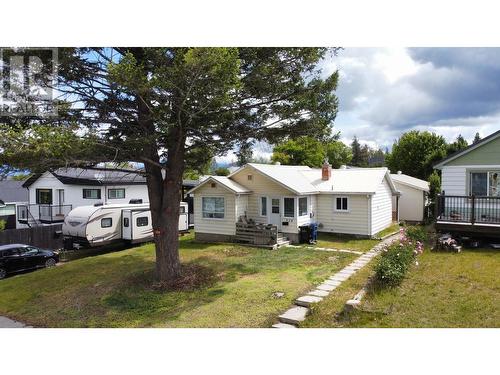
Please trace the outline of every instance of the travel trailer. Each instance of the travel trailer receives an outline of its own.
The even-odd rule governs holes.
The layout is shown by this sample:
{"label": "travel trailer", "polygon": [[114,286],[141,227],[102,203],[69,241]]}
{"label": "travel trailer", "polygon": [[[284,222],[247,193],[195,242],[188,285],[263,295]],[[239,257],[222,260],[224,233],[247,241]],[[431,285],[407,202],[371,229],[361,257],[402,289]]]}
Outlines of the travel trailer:
{"label": "travel trailer", "polygon": [[[70,249],[84,247],[93,247],[102,246],[121,241],[131,243],[139,243],[153,240],[153,233],[151,215],[149,204],[132,204],[118,204],[83,206],[78,207],[69,212],[64,221],[62,229],[64,240],[65,248]],[[178,222],[179,231],[183,232],[188,230],[188,203],[181,202],[179,219]]]}

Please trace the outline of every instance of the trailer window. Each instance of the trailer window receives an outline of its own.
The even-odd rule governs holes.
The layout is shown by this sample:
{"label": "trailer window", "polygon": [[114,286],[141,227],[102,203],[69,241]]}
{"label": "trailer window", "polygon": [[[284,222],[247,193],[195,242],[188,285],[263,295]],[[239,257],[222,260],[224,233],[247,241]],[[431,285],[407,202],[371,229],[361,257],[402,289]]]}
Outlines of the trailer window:
{"label": "trailer window", "polygon": [[185,208],[186,207],[182,206],[180,208],[180,214],[186,213],[185,212]]}
{"label": "trailer window", "polygon": [[104,228],[108,228],[112,226],[112,218],[104,218],[102,219],[101,220],[101,227]]}
{"label": "trailer window", "polygon": [[129,227],[129,218],[124,218],[124,219],[123,223],[124,227]]}
{"label": "trailer window", "polygon": [[144,217],[139,217],[136,219],[136,223],[137,227],[141,227],[149,225],[148,224],[148,217],[146,216]]}

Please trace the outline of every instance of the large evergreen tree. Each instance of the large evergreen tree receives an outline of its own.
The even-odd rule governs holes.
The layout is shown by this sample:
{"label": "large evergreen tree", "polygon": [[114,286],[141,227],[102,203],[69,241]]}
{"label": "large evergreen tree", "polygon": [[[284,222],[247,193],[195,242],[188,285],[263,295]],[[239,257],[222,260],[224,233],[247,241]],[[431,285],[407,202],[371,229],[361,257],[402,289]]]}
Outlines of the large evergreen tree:
{"label": "large evergreen tree", "polygon": [[308,135],[319,137],[331,133],[330,126],[337,113],[337,99],[334,94],[338,77],[337,72],[325,77],[318,65],[325,55],[336,50],[321,48],[67,48],[59,50],[59,91],[67,94],[66,101],[72,104],[46,125],[31,120],[15,127],[10,120],[1,128],[0,147],[3,151],[0,164],[9,164],[19,168],[39,169],[64,165],[89,165],[110,160],[140,162],[145,166],[155,240],[157,277],[160,281],[170,283],[180,275],[177,226],[181,196],[180,189],[184,171],[198,169],[214,156],[224,154],[237,144],[249,139],[279,142],[286,137]]}

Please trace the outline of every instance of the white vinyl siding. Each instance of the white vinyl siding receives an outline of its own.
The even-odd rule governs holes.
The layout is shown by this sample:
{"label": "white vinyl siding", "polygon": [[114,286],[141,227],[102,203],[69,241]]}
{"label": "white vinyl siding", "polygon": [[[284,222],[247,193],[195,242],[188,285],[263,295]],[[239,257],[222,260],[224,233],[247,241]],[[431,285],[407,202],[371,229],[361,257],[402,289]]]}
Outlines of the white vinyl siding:
{"label": "white vinyl siding", "polygon": [[377,189],[371,200],[371,235],[374,235],[384,229],[388,227],[392,224],[392,192],[386,177],[382,182]]}
{"label": "white vinyl siding", "polygon": [[[194,192],[194,228],[195,232],[202,233],[220,234],[229,235],[235,235],[235,224],[237,220],[236,211],[236,195],[221,185],[216,183],[214,188],[211,187],[211,184],[207,184]],[[224,219],[218,219],[204,218],[202,214],[202,197],[219,197],[224,198]]]}
{"label": "white vinyl siding", "polygon": [[[326,194],[321,194],[316,196],[317,202],[317,211],[315,221],[323,225],[319,229],[319,231],[327,232],[362,235],[370,236],[368,219],[369,211],[369,200],[366,195],[349,195],[349,212],[335,211],[336,198],[341,196]],[[390,199],[389,206],[390,208]]]}
{"label": "white vinyl siding", "polygon": [[[419,189],[395,182],[396,189],[401,192],[402,195],[399,198],[399,219],[405,221],[422,221],[424,218],[424,192]],[[393,197],[393,209],[396,210],[395,201],[395,197]]]}
{"label": "white vinyl siding", "polygon": [[444,166],[442,170],[441,178],[442,182],[441,185],[441,190],[445,192],[446,195],[467,195],[467,171],[465,167],[459,166]]}
{"label": "white vinyl siding", "polygon": [[[248,166],[230,178],[253,192],[247,197],[247,217],[254,220],[255,222],[267,224],[267,216],[262,216],[260,210],[261,204],[260,200],[262,196],[268,197],[268,206],[270,203],[270,197],[278,197],[293,196],[293,193],[289,190],[258,172],[253,170],[250,172]],[[294,233],[298,233],[298,222],[296,218],[285,218],[289,223],[289,225],[281,227],[283,232]],[[246,177],[250,174],[252,175],[252,179],[250,180]],[[281,210],[281,214],[283,215],[283,210]],[[268,209],[268,215],[270,210]]]}

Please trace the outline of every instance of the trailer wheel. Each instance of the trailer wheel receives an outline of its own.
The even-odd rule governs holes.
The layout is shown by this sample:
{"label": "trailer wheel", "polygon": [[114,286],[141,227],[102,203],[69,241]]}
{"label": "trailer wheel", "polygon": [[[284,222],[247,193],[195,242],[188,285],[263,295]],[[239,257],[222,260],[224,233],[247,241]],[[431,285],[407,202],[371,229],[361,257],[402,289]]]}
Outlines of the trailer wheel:
{"label": "trailer wheel", "polygon": [[7,272],[4,268],[0,268],[0,279],[2,279],[6,277],[7,273]]}

